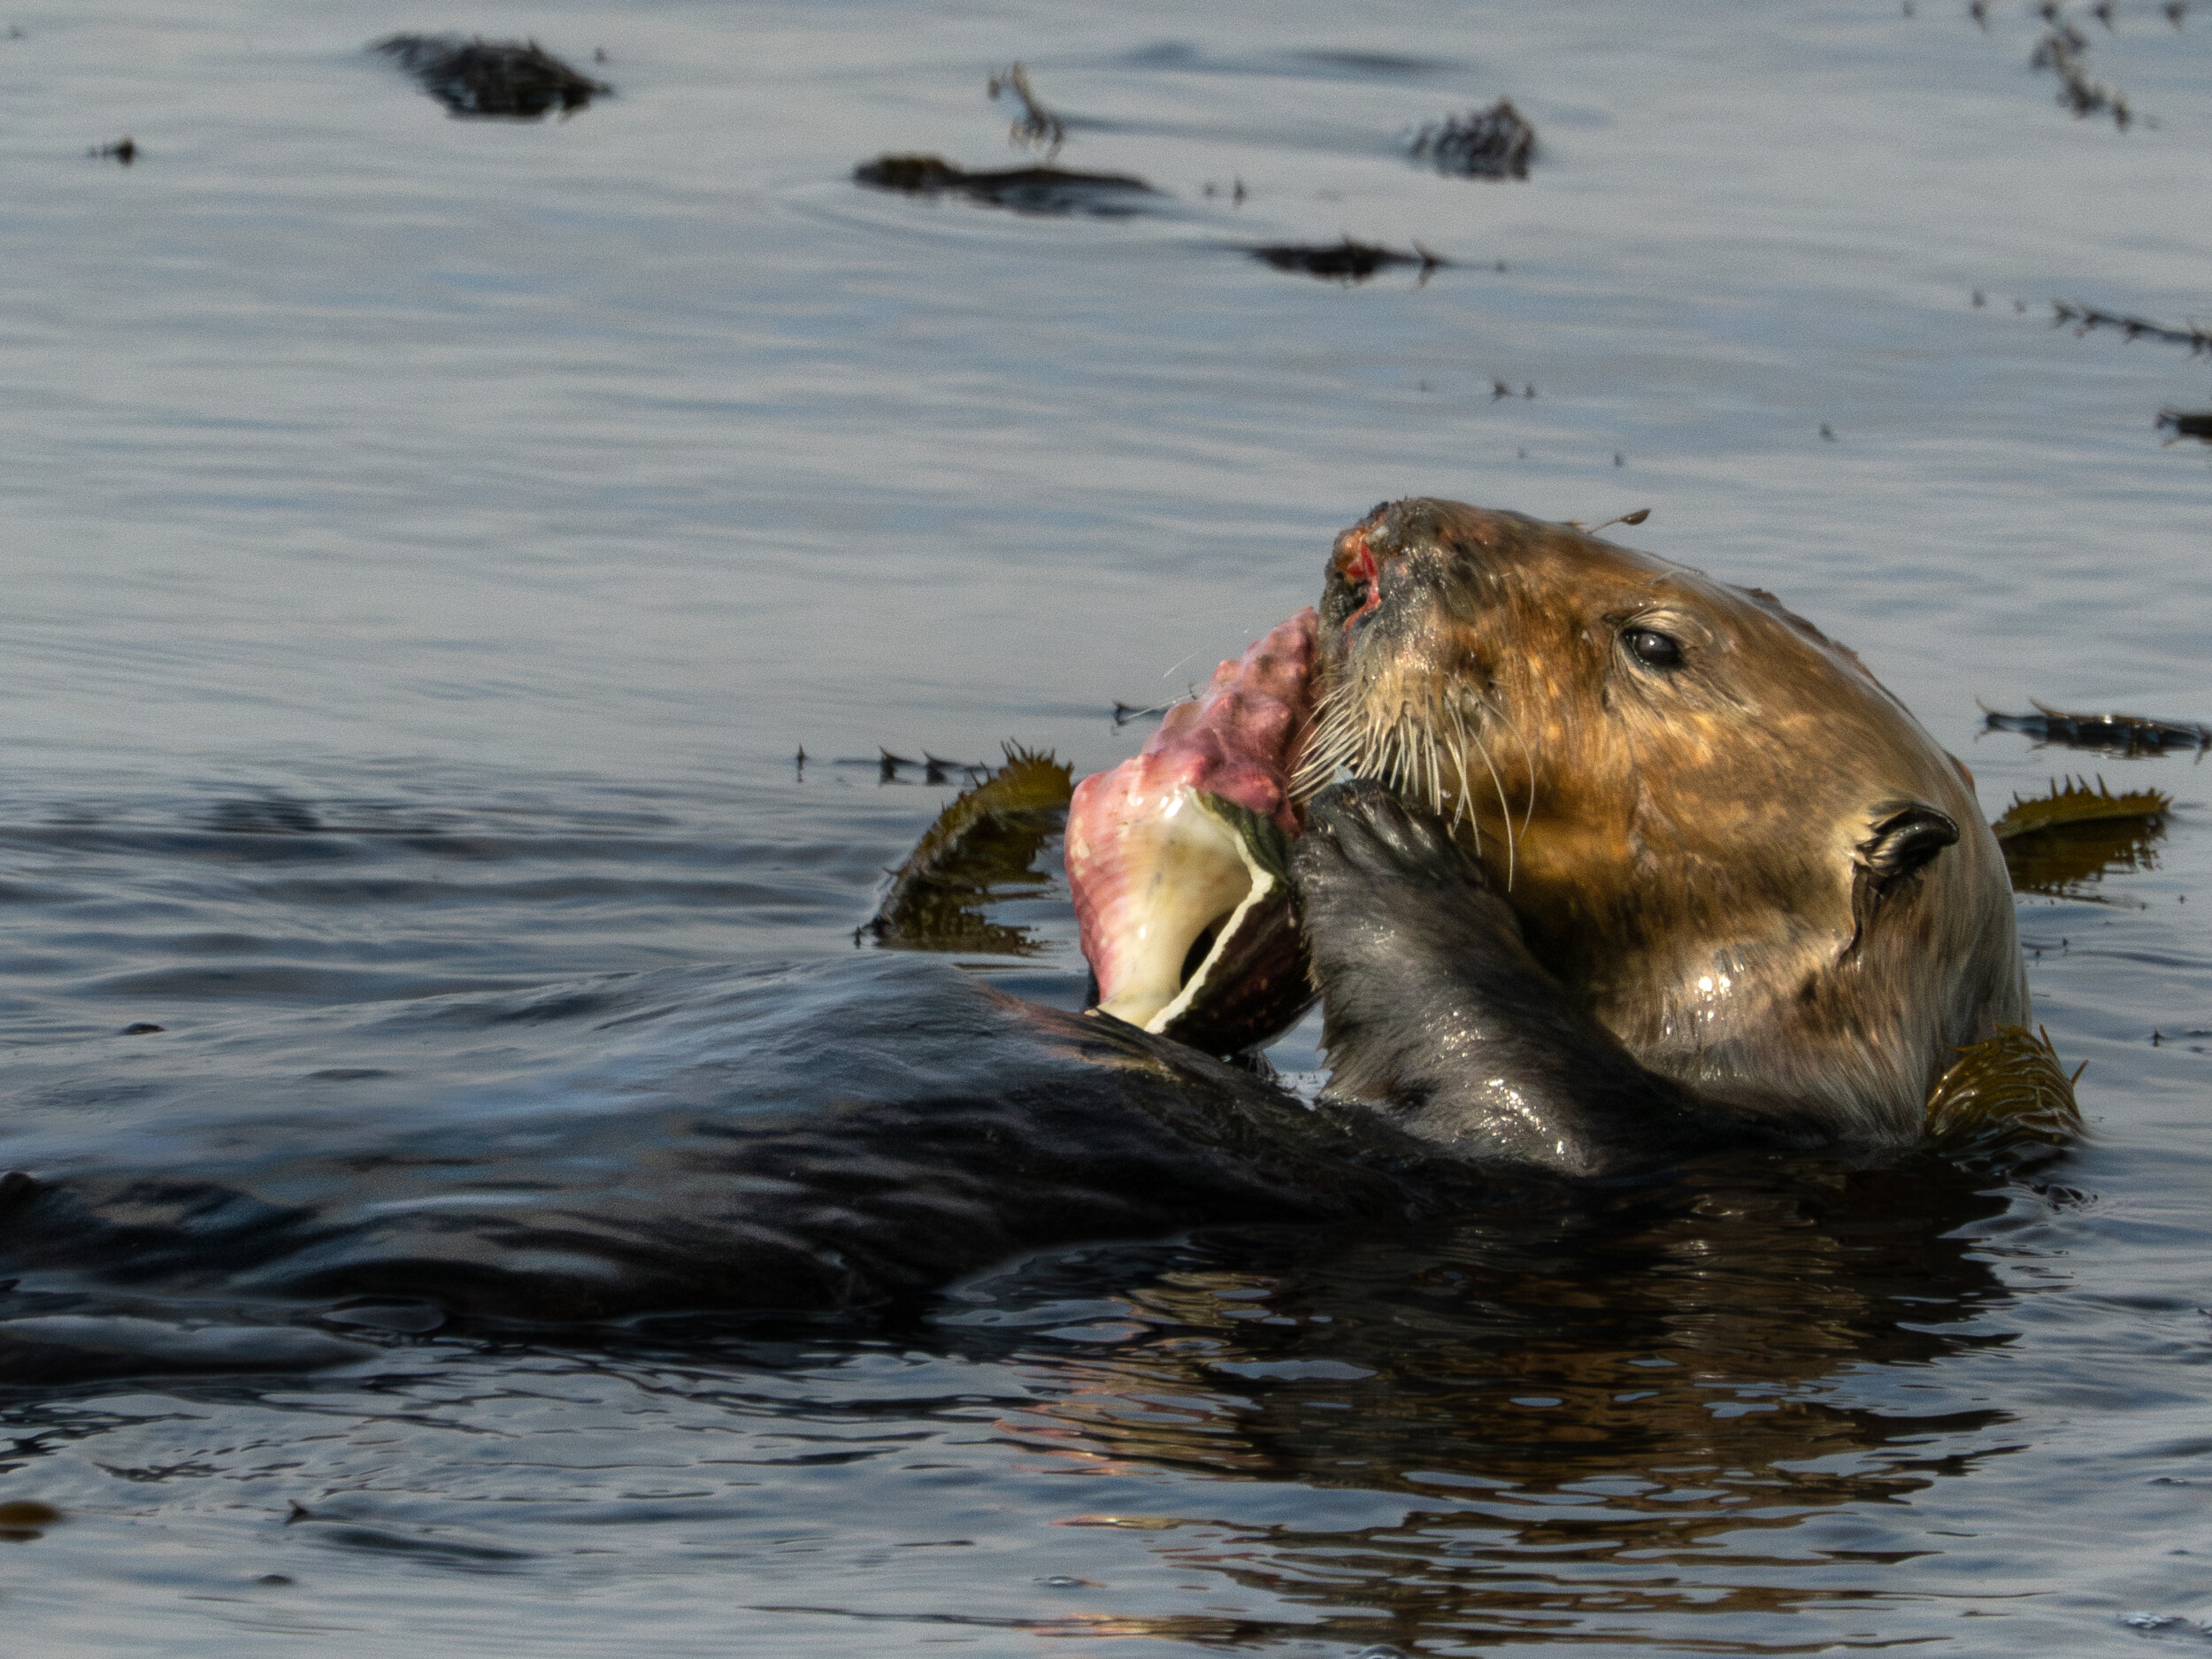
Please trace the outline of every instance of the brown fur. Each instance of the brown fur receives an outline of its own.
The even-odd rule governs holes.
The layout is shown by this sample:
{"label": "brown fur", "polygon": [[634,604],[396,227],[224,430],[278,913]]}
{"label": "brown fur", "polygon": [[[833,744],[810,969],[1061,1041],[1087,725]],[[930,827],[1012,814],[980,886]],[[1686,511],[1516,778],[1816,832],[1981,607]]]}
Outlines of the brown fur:
{"label": "brown fur", "polygon": [[[1645,1066],[1709,1098],[1856,1140],[1916,1136],[1930,1086],[1964,1046],[2030,1017],[2008,880],[1966,772],[1847,650],[1763,595],[1555,524],[1431,499],[1385,504],[1338,540],[1321,611],[1320,718],[1304,780],[1313,788],[1340,767],[1386,782],[1445,817],[1516,914],[1533,956]],[[1679,664],[1653,666],[1627,642],[1642,627],[1678,642]]]}

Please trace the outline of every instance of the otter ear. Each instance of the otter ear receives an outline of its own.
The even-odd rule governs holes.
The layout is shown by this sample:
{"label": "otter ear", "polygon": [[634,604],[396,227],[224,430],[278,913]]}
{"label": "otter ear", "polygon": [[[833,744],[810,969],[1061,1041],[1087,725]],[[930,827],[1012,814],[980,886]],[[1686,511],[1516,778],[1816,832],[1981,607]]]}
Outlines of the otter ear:
{"label": "otter ear", "polygon": [[1902,879],[1920,871],[1945,849],[1959,841],[1958,826],[1949,816],[1923,802],[1892,803],[1877,810],[1870,835],[1856,848],[1856,860],[1876,889],[1886,890]]}

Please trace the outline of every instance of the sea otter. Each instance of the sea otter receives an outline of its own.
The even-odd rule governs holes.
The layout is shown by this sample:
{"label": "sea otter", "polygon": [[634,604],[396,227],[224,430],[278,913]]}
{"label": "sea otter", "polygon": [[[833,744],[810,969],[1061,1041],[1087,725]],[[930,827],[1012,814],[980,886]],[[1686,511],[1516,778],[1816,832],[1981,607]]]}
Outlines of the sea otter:
{"label": "sea otter", "polygon": [[[342,1318],[349,1329],[421,1332],[448,1318],[584,1324],[665,1313],[880,1307],[1033,1248],[1226,1224],[1386,1225],[1531,1195],[1546,1216],[1588,1186],[1644,1180],[1694,1155],[1824,1146],[1881,1157],[1920,1135],[1931,1085],[1967,1046],[2027,1017],[2006,875],[1966,776],[1849,654],[1763,595],[1552,523],[1417,499],[1381,506],[1335,541],[1320,605],[1264,639],[1138,757],[1078,791],[1066,844],[1103,1003],[1091,1014],[1023,1003],[946,964],[895,955],[804,969],[688,969],[319,1014],[261,1037],[250,1071],[217,1021],[127,1074],[83,1046],[19,1057],[0,1212],[0,1379],[330,1362],[326,1340],[285,1356],[203,1323]],[[1317,1103],[1219,1057],[1319,994],[1333,1083]],[[2024,1098],[2071,1097],[2041,1048],[2022,1055]],[[315,1079],[365,1079],[344,1112],[319,1106]]]}
{"label": "sea otter", "polygon": [[[1720,1141],[1898,1148],[1921,1136],[1931,1087],[1967,1046],[2026,1022],[2029,1004],[2007,875],[1966,773],[1847,651],[1764,595],[1555,524],[1430,499],[1383,503],[1334,543],[1302,692],[1282,687],[1283,667],[1310,656],[1286,638],[1267,655],[1269,695],[1311,704],[1307,726],[1275,754],[1311,800],[1289,864],[1325,1016],[1333,1088],[1471,1161],[1603,1177]],[[1107,842],[1079,799],[1069,837],[1079,910],[1086,904],[1079,850]],[[1225,766],[1213,785],[1186,764],[1187,787],[1224,787],[1261,814],[1279,809]]]}

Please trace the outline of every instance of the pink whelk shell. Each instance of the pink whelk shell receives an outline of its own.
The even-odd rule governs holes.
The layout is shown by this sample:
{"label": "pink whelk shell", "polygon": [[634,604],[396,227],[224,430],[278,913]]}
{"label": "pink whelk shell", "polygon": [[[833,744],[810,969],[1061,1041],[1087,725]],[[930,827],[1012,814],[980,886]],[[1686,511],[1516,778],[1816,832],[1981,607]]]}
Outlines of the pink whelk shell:
{"label": "pink whelk shell", "polygon": [[1065,857],[1085,953],[1097,979],[1100,1011],[1219,1052],[1263,1041],[1294,1020],[1310,1002],[1284,861],[1286,840],[1300,829],[1287,780],[1311,710],[1309,688],[1317,618],[1310,608],[1283,623],[1237,659],[1222,663],[1203,695],[1172,710],[1137,757],[1078,785],[1069,813]]}

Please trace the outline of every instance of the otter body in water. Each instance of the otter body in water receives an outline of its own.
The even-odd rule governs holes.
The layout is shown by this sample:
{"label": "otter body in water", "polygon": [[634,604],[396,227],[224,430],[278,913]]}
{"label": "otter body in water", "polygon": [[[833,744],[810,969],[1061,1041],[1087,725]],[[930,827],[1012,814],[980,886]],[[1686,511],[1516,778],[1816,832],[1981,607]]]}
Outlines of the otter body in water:
{"label": "otter body in water", "polygon": [[[1131,774],[1144,787],[1079,790],[1067,845],[1087,933],[1173,923],[1176,904],[1118,905],[1098,887],[1217,856],[1281,882],[1294,905],[1195,882],[1187,937],[1094,958],[1109,1002],[1164,1022],[1206,999],[1179,996],[1172,974],[1224,964],[1246,1025],[1293,1018],[1308,994],[1235,928],[1298,924],[1325,1006],[1333,1092],[1316,1107],[1156,1027],[1017,1003],[945,964],[895,956],[784,973],[703,969],[327,1014],[260,1039],[253,1070],[189,1058],[233,1041],[217,1024],[127,1087],[68,1052],[20,1060],[0,1221],[0,1379],[280,1362],[196,1333],[205,1320],[285,1324],[322,1313],[365,1329],[428,1330],[446,1317],[588,1323],[655,1312],[837,1309],[899,1301],[1026,1249],[1230,1224],[1398,1223],[1532,1190],[1548,1214],[1572,1183],[1640,1178],[1713,1149],[1827,1146],[1882,1156],[1920,1136],[1930,1086],[1964,1046],[2025,1019],[2028,1006],[2003,865],[1963,773],[1849,655],[1770,599],[1557,526],[1436,501],[1382,506],[1336,541],[1320,606],[1270,635]],[[1229,796],[1231,833],[1140,834],[1196,790]],[[343,1114],[314,1106],[301,1079],[360,1079]]]}

